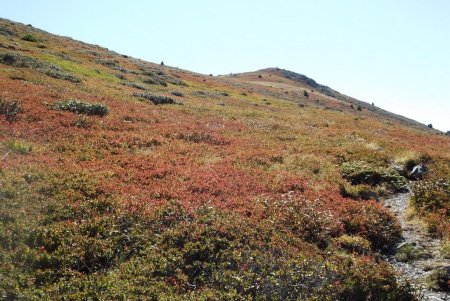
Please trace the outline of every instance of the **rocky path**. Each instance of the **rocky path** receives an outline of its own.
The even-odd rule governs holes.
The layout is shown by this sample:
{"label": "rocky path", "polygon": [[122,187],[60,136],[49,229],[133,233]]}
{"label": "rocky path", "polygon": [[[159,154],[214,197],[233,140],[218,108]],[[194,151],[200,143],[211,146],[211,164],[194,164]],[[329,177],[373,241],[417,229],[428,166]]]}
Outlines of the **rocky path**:
{"label": "rocky path", "polygon": [[[440,253],[440,241],[431,237],[417,219],[408,219],[406,212],[411,194],[409,192],[394,195],[393,197],[389,198],[384,201],[386,207],[390,208],[399,219],[403,230],[403,235],[402,239],[396,246],[392,254],[388,256],[387,260],[405,277],[410,280],[413,285],[422,290],[422,300],[436,301],[441,300],[450,301],[450,294],[425,288],[427,279],[434,270],[446,267],[450,267],[450,259],[444,259]],[[401,260],[400,256],[406,256],[410,256],[409,260]]]}

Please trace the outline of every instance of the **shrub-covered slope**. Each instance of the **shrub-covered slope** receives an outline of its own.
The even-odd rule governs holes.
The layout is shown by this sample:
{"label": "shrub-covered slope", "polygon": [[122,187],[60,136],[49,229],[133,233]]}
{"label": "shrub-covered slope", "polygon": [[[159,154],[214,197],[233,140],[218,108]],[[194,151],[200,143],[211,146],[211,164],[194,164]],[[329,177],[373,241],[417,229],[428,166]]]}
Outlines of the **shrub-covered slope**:
{"label": "shrub-covered slope", "polygon": [[317,91],[306,90],[301,84],[278,85],[264,77],[278,76],[274,70],[254,79],[206,76],[121,55],[104,48],[49,34],[34,28],[0,18],[0,297],[7,300],[294,300],[412,300],[415,293],[407,283],[399,279],[380,255],[395,243],[402,233],[398,221],[377,199],[406,188],[408,173],[416,162],[425,162],[429,168],[427,182],[440,178],[439,190],[434,194],[426,190],[434,185],[415,186],[414,206],[438,237],[448,238],[448,178],[450,167],[450,139],[418,126],[410,127],[389,116],[347,103]]}

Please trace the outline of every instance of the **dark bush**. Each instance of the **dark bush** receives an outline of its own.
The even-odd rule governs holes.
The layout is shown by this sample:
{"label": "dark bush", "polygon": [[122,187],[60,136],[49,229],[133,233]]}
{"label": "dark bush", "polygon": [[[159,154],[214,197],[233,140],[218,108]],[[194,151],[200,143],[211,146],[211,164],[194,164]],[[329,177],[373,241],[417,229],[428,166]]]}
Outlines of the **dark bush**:
{"label": "dark bush", "polygon": [[62,100],[64,101],[59,101],[55,103],[50,107],[55,110],[68,111],[73,113],[80,114],[91,115],[104,116],[108,114],[108,109],[105,105],[101,104],[92,104],[78,100]]}
{"label": "dark bush", "polygon": [[172,91],[171,94],[175,96],[182,97],[184,96],[182,92],[178,91]]}
{"label": "dark bush", "polygon": [[398,172],[391,168],[376,167],[364,162],[358,162],[346,162],[342,164],[341,168],[343,177],[347,180],[353,185],[358,185],[363,184],[373,186],[384,185],[389,190],[393,192],[402,192],[407,191],[407,180],[402,176]]}
{"label": "dark bush", "polygon": [[150,94],[142,93],[135,92],[134,94],[133,92],[133,96],[137,97],[144,98],[150,101],[156,105],[169,104],[174,104],[176,103],[174,99],[170,97],[166,96]]}
{"label": "dark bush", "polygon": [[361,236],[369,241],[373,250],[388,250],[401,238],[401,226],[393,215],[385,208],[381,205],[370,202],[360,205],[360,203],[349,203],[349,205],[343,213],[343,217],[342,221],[344,225],[345,230],[348,234]]}
{"label": "dark bush", "polygon": [[433,271],[429,276],[428,278],[429,284],[432,289],[441,290],[445,292],[450,292],[450,266],[445,266],[447,267],[442,267]]}
{"label": "dark bush", "polygon": [[148,88],[143,85],[139,83],[127,81],[123,81],[122,84],[123,85],[135,88],[142,90],[148,90],[146,89]]}
{"label": "dark bush", "polygon": [[117,60],[107,59],[99,59],[97,60],[96,61],[96,62],[102,65],[109,67],[117,66],[118,62]]}
{"label": "dark bush", "polygon": [[40,71],[48,76],[53,78],[65,80],[75,83],[80,83],[81,79],[78,77],[62,70],[61,68],[53,64],[49,64],[44,68],[40,69]]}
{"label": "dark bush", "polygon": [[118,64],[119,62],[119,61],[111,59],[97,59],[96,62],[107,67],[111,68],[111,69],[119,71],[123,73],[127,73],[127,70],[123,67]]}
{"label": "dark bush", "polygon": [[37,42],[40,40],[34,36],[30,34],[26,34],[26,35],[22,37],[22,40],[32,42]]}
{"label": "dark bush", "polygon": [[20,102],[17,100],[6,100],[0,99],[0,115],[4,115],[5,116],[7,121],[11,123],[14,122],[18,113],[22,112],[22,108]]}
{"label": "dark bush", "polygon": [[167,82],[164,81],[157,78],[153,78],[149,77],[151,78],[147,78],[142,81],[145,83],[155,85],[161,85],[165,87],[166,87],[168,86]]}
{"label": "dark bush", "polygon": [[[292,199],[278,202],[261,201],[263,208],[250,217],[231,210],[215,208],[210,203],[185,209],[180,202],[149,203],[129,201],[110,194],[109,189],[103,189],[104,183],[95,181],[92,174],[55,175],[48,179],[48,173],[39,177],[27,175],[20,181],[0,172],[0,197],[4,196],[8,201],[0,202],[0,255],[3,271],[0,283],[0,295],[7,300],[318,300],[326,301],[343,300],[414,300],[411,289],[401,284],[387,264],[376,258],[346,253],[332,247],[321,250],[316,247],[323,240],[332,240],[332,229],[340,228],[320,202]],[[367,241],[354,239],[344,245],[350,249],[363,247],[363,254]]]}
{"label": "dark bush", "polygon": [[22,68],[28,68],[37,69],[43,67],[43,63],[40,61],[36,59],[16,53],[11,52],[9,53],[2,52],[1,54],[0,52],[0,63],[1,63],[12,66]]}

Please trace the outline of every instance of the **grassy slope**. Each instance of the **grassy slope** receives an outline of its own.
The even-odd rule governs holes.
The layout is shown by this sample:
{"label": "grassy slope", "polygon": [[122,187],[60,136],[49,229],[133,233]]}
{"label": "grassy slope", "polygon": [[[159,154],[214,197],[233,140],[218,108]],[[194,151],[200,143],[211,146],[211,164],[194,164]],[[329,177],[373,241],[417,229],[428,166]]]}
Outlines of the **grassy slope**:
{"label": "grassy slope", "polygon": [[[366,297],[397,300],[409,290],[395,281],[393,272],[378,259],[378,252],[395,241],[400,232],[395,218],[376,202],[353,200],[342,196],[342,189],[352,190],[351,186],[341,175],[341,163],[363,161],[375,168],[387,168],[394,163],[422,157],[432,158],[429,164],[434,177],[448,177],[450,166],[450,139],[416,127],[412,128],[368,110],[351,110],[346,103],[316,92],[303,96],[304,87],[292,85],[260,84],[257,77],[248,79],[210,77],[125,57],[103,48],[48,34],[33,28],[0,20],[0,53],[17,53],[52,63],[82,79],[81,84],[51,77],[34,69],[0,64],[0,97],[2,101],[19,100],[23,110],[12,123],[0,118],[1,244],[0,287],[3,298],[39,299],[82,298],[132,299],[146,296],[150,299],[252,298],[320,298],[339,299]],[[110,109],[107,117],[85,116],[50,109],[52,103],[67,99],[79,99],[87,102],[104,104]],[[171,96],[182,104],[156,106],[132,95],[134,91]],[[150,72],[170,83],[166,86],[143,83]],[[121,84],[124,80],[142,85],[146,91]],[[20,40],[26,33],[35,36],[38,42]],[[448,224],[444,224],[438,232],[448,236]],[[171,95],[174,90],[182,92],[182,97]],[[187,85],[172,84],[180,80]]]}

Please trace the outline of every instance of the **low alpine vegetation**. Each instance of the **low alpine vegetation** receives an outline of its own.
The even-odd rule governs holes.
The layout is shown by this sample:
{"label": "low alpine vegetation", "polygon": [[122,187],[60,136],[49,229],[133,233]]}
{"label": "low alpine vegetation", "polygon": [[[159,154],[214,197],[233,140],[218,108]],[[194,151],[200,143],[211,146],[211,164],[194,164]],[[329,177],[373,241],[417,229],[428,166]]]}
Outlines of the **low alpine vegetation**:
{"label": "low alpine vegetation", "polygon": [[408,190],[407,185],[407,180],[391,167],[379,167],[371,165],[368,163],[360,161],[355,161],[351,162],[346,162],[342,164],[341,169],[343,178],[356,188],[349,188],[344,186],[343,191],[347,196],[369,198],[373,195],[375,196],[380,194],[382,195],[391,192],[404,192]]}
{"label": "low alpine vegetation", "polygon": [[146,99],[156,105],[170,104],[174,104],[176,103],[174,99],[170,97],[167,96],[157,95],[146,93],[140,93],[137,92],[133,93],[133,96]]}
{"label": "low alpine vegetation", "polygon": [[182,92],[174,90],[174,91],[171,92],[171,94],[175,96],[182,97],[184,96]]}
{"label": "low alpine vegetation", "polygon": [[78,114],[90,115],[105,116],[108,114],[109,110],[105,105],[101,104],[93,104],[85,102],[80,100],[73,99],[71,100],[64,100],[56,102],[51,106],[52,109],[57,110],[63,111],[67,111]]}
{"label": "low alpine vegetation", "polygon": [[147,90],[147,87],[141,84],[136,82],[126,81],[122,81],[122,85],[131,87],[142,90]]}
{"label": "low alpine vegetation", "polygon": [[22,108],[20,103],[18,100],[14,100],[0,99],[0,115],[1,115],[5,116],[7,121],[10,123],[14,122],[18,113],[22,112]]}
{"label": "low alpine vegetation", "polygon": [[23,36],[22,39],[22,40],[32,42],[39,42],[39,39],[34,36],[30,34],[27,34]]}
{"label": "low alpine vegetation", "polygon": [[62,68],[55,64],[46,62],[38,59],[15,53],[10,53],[0,52],[0,63],[20,68],[27,68],[34,69],[52,78],[61,79],[76,83],[80,83],[81,79],[74,75],[63,70]]}

